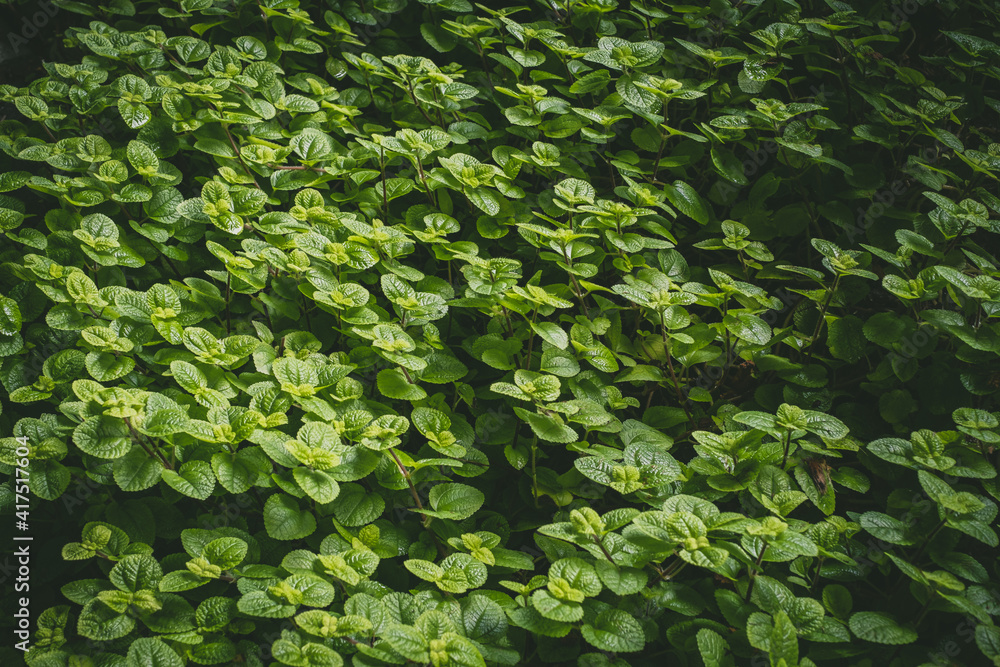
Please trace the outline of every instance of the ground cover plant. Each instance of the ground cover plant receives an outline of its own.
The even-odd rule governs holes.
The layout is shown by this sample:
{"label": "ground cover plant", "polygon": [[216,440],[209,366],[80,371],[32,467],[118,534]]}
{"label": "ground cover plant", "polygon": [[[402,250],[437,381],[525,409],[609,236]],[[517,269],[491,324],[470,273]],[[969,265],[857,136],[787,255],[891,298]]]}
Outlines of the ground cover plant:
{"label": "ground cover plant", "polygon": [[82,667],[476,665],[1000,665],[997,531],[1000,353],[1000,141],[1000,13],[992,2],[651,1],[567,0],[521,5],[450,0],[183,0],[169,3],[53,0],[72,24],[41,79],[0,86],[0,436],[2,522],[31,537],[31,576],[18,578],[14,556],[3,564],[4,600],[30,597],[30,636],[5,612],[4,664]]}

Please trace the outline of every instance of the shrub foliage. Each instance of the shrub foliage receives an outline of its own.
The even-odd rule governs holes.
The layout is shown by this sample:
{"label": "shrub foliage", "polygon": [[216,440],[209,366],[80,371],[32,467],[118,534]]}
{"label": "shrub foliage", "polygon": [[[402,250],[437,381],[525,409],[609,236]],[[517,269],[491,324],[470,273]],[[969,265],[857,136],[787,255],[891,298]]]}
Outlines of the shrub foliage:
{"label": "shrub foliage", "polygon": [[1000,664],[996,551],[1000,285],[997,115],[998,11],[990,2],[651,1],[569,0],[509,8],[458,0],[183,0],[167,3],[55,0],[57,8],[85,15],[64,37],[67,55],[27,87],[0,86],[7,114],[0,122],[0,379],[3,383],[0,498],[10,522],[26,468],[34,543],[32,667],[270,664],[310,667],[401,665],[873,665]]}

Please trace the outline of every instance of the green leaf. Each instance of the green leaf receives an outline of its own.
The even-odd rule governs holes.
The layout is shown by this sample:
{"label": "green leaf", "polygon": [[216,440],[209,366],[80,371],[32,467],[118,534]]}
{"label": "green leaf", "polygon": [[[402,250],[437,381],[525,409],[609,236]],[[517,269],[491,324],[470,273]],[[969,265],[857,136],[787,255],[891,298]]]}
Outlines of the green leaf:
{"label": "green leaf", "polygon": [[838,584],[831,584],[823,587],[822,598],[823,606],[832,614],[840,619],[846,619],[850,613],[853,603],[852,595],[846,587]]}
{"label": "green leaf", "polygon": [[918,639],[918,635],[916,631],[910,628],[899,625],[891,615],[881,612],[858,612],[851,615],[849,622],[850,629],[858,637],[864,640],[880,644],[897,645],[903,645],[912,643]]}
{"label": "green leaf", "polygon": [[851,315],[836,319],[829,324],[828,343],[832,355],[836,358],[855,364],[863,358],[865,350],[865,336],[863,332],[865,324],[861,319]]}
{"label": "green leaf", "polygon": [[497,216],[500,212],[502,207],[506,201],[503,197],[493,191],[486,188],[475,188],[467,191],[466,195],[474,205],[489,216]]}
{"label": "green leaf", "polygon": [[420,631],[413,627],[396,623],[389,626],[382,634],[382,638],[397,652],[406,659],[421,663],[429,662],[430,658],[428,647],[429,641]]}
{"label": "green leaf", "polygon": [[575,431],[564,423],[557,416],[544,415],[519,408],[515,408],[515,413],[530,425],[532,430],[541,440],[560,443],[576,442],[579,437]]}
{"label": "green leaf", "polygon": [[601,590],[601,582],[593,566],[579,558],[572,557],[568,558],[562,558],[554,562],[549,572],[550,579],[563,579],[572,587],[587,596],[592,597],[598,595]]}
{"label": "green leaf", "polygon": [[0,335],[7,336],[13,336],[18,334],[21,329],[22,319],[20,310],[16,302],[12,299],[0,295]]}
{"label": "green leaf", "polygon": [[245,492],[251,487],[261,474],[270,468],[270,464],[258,448],[245,448],[240,450],[234,455],[223,452],[219,452],[213,455],[211,462],[212,469],[220,485],[232,494],[239,494]]}
{"label": "green leaf", "polygon": [[564,330],[560,328],[557,324],[548,322],[531,323],[532,329],[541,337],[546,341],[557,348],[563,350],[567,348],[569,344],[569,337]]}
{"label": "green leaf", "polygon": [[140,638],[133,641],[129,648],[127,656],[127,667],[183,667],[184,662],[168,645],[158,638]]}
{"label": "green leaf", "polygon": [[382,496],[368,492],[365,488],[357,484],[345,484],[340,487],[340,492],[333,505],[334,514],[338,522],[346,526],[360,526],[370,523],[379,517],[385,510],[386,504]]}
{"label": "green leaf", "polygon": [[434,511],[423,510],[425,514],[456,520],[466,519],[480,509],[485,501],[485,495],[476,488],[461,483],[445,483],[434,486],[429,493],[429,502]]}
{"label": "green leaf", "polygon": [[328,473],[303,467],[295,467],[292,475],[300,487],[310,498],[320,503],[330,503],[339,495],[340,488],[336,480]]}
{"label": "green leaf", "polygon": [[570,623],[549,619],[543,616],[533,607],[507,609],[508,616],[515,625],[526,629],[533,633],[548,637],[564,637],[574,628]]}
{"label": "green leaf", "polygon": [[205,546],[202,556],[210,562],[224,570],[231,569],[243,561],[248,552],[248,544],[243,540],[232,537],[223,537],[210,542]]}
{"label": "green leaf", "polygon": [[426,398],[427,394],[420,386],[409,381],[400,369],[384,369],[378,373],[377,378],[378,391],[385,397],[399,400],[418,401]]}
{"label": "green leaf", "polygon": [[208,583],[210,579],[204,578],[193,572],[186,570],[179,570],[167,573],[159,583],[159,590],[163,592],[178,592],[193,589]]}
{"label": "green leaf", "polygon": [[458,667],[486,667],[486,662],[478,647],[471,641],[455,633],[445,633],[442,638],[445,640],[445,652],[448,657],[449,664],[454,664]]}
{"label": "green leaf", "polygon": [[583,607],[579,602],[571,600],[559,600],[547,590],[537,590],[531,596],[532,608],[544,618],[553,621],[572,623],[578,621],[583,617]]}
{"label": "green leaf", "polygon": [[978,624],[975,630],[975,637],[976,645],[985,656],[990,659],[996,664],[1000,656],[1000,628],[994,625]]}
{"label": "green leaf", "polygon": [[132,492],[144,490],[151,487],[160,480],[164,468],[159,460],[149,457],[141,447],[135,446],[124,456],[114,460],[113,471],[115,481],[123,491]]}
{"label": "green leaf", "polygon": [[726,654],[727,644],[723,637],[716,632],[708,628],[702,628],[697,632],[696,639],[700,655],[704,663],[705,667],[721,667]]}
{"label": "green leaf", "polygon": [[55,500],[64,494],[72,480],[72,476],[69,469],[58,461],[50,460],[36,460],[31,463],[30,475],[28,479],[29,489],[32,494],[45,500]]}
{"label": "green leaf", "polygon": [[306,129],[291,139],[290,145],[293,149],[303,160],[310,161],[315,161],[328,156],[333,152],[333,140],[327,135],[317,130],[310,129]]}
{"label": "green leaf", "polygon": [[[135,621],[130,617],[116,612],[94,597],[83,605],[77,624],[77,632],[84,637],[98,641],[109,641],[123,637],[129,634],[135,626]],[[133,664],[150,664],[141,662]],[[178,660],[177,665],[183,664]]]}
{"label": "green leaf", "polygon": [[196,499],[203,500],[211,494],[215,486],[215,476],[209,463],[204,461],[190,461],[181,465],[177,471],[169,470],[164,470],[161,477],[167,484],[180,493]]}
{"label": "green leaf", "polygon": [[688,184],[677,179],[673,184],[664,186],[664,193],[671,204],[685,215],[702,225],[708,224],[710,218],[709,207],[703,198]]}
{"label": "green leaf", "polygon": [[738,314],[727,314],[724,319],[724,324],[729,331],[739,338],[750,342],[756,345],[766,345],[771,339],[772,335],[771,330],[763,320],[758,317],[744,313]]}
{"label": "green leaf", "polygon": [[284,603],[282,598],[278,598],[262,590],[253,590],[240,597],[237,603],[238,610],[244,614],[265,618],[288,618],[294,615],[298,605]]}
{"label": "green leaf", "polygon": [[421,33],[425,40],[429,44],[437,51],[443,53],[450,51],[456,46],[458,41],[457,36],[440,26],[429,23],[423,23],[420,27]]}
{"label": "green leaf", "polygon": [[713,165],[715,166],[719,173],[729,180],[740,185],[747,185],[749,182],[744,172],[744,168],[743,164],[732,151],[717,146],[713,146],[710,153]]}
{"label": "green leaf", "polygon": [[30,181],[31,175],[29,172],[21,171],[13,171],[0,174],[0,192],[8,192],[18,189]]}
{"label": "green leaf", "polygon": [[142,127],[148,123],[152,118],[149,108],[143,104],[127,102],[122,99],[118,99],[118,109],[125,124],[132,129],[137,129]]}
{"label": "green leaf", "polygon": [[624,611],[615,609],[609,609],[599,614],[592,623],[585,623],[581,628],[581,634],[588,643],[598,649],[617,653],[641,651],[645,644],[645,636],[641,626],[632,615]]}
{"label": "green leaf", "polygon": [[434,582],[441,580],[444,576],[445,570],[432,562],[418,559],[411,559],[404,562],[404,566],[412,573],[419,578],[425,581]]}
{"label": "green leaf", "polygon": [[624,567],[618,567],[606,560],[597,560],[594,565],[596,571],[602,583],[608,588],[618,595],[630,595],[638,593],[646,588],[648,579],[647,573],[640,569]]}
{"label": "green leaf", "polygon": [[129,142],[126,154],[129,162],[140,174],[147,176],[155,175],[158,171],[159,165],[159,161],[153,149],[143,141],[133,140]]}
{"label": "green leaf", "polygon": [[109,575],[109,581],[121,591],[136,592],[142,590],[155,590],[163,574],[159,563],[151,556],[143,554],[125,555],[112,569]]}
{"label": "green leaf", "polygon": [[275,106],[282,109],[298,113],[314,113],[319,110],[319,106],[315,101],[301,95],[295,94],[291,94],[283,97],[276,102]]}
{"label": "green leaf", "polygon": [[268,498],[264,507],[264,522],[268,535],[274,539],[287,541],[301,539],[310,535],[316,530],[316,520],[312,512],[302,510],[295,499],[290,496],[279,493]]}
{"label": "green leaf", "polygon": [[773,616],[773,628],[770,633],[769,646],[769,653],[773,664],[781,664],[794,665],[799,664],[799,652],[797,631],[788,614],[784,610],[780,610]]}
{"label": "green leaf", "polygon": [[863,326],[863,335],[872,342],[885,347],[900,340],[906,330],[906,324],[904,319],[897,317],[891,313],[877,313],[868,319]]}
{"label": "green leaf", "polygon": [[128,454],[132,446],[132,442],[129,430],[123,420],[101,415],[87,418],[73,430],[73,442],[82,451],[93,456],[105,459],[118,459]]}
{"label": "green leaf", "polygon": [[913,538],[908,536],[906,525],[899,520],[879,512],[870,511],[861,515],[859,522],[862,528],[877,538],[892,543],[906,546],[914,544]]}

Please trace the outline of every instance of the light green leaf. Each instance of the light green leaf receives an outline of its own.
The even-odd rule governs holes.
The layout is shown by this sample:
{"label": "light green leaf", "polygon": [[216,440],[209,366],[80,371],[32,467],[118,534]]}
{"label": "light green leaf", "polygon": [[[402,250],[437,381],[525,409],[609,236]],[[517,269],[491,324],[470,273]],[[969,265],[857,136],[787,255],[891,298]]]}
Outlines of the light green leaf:
{"label": "light green leaf", "polygon": [[340,490],[338,483],[328,473],[300,466],[293,469],[293,476],[300,487],[309,497],[319,503],[328,503],[335,500]]}
{"label": "light green leaf", "polygon": [[127,667],[183,667],[184,662],[178,654],[159,638],[140,638],[133,641],[129,648],[127,656]]}
{"label": "light green leaf", "polygon": [[215,476],[209,463],[195,460],[184,463],[177,471],[169,470],[163,470],[162,479],[170,486],[180,493],[196,499],[203,500],[211,494],[215,486]]}
{"label": "light green leaf", "polygon": [[641,651],[645,644],[645,636],[641,626],[632,615],[624,611],[616,609],[609,609],[599,614],[592,624],[586,622],[581,628],[581,634],[588,643],[598,649],[615,653],[634,652]]}
{"label": "light green leaf", "polygon": [[485,495],[476,488],[461,483],[445,483],[434,486],[429,493],[429,502],[434,511],[425,513],[435,516],[457,520],[465,519],[473,515],[485,503]]}
{"label": "light green leaf", "polygon": [[316,530],[316,519],[312,512],[300,508],[295,498],[278,492],[267,499],[264,509],[264,522],[268,535],[277,540],[297,540],[308,536]]}

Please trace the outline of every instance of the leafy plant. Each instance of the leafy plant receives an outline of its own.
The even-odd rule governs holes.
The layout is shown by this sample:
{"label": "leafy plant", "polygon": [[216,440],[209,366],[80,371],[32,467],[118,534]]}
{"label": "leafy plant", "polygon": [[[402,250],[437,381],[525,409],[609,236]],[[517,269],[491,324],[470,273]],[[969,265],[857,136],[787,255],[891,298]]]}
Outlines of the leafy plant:
{"label": "leafy plant", "polygon": [[25,497],[14,468],[27,470],[33,534],[31,650],[6,647],[4,657],[32,666],[226,664],[316,666],[544,664],[643,665],[1000,664],[997,573],[1000,312],[998,99],[998,9],[989,3],[728,2],[557,2],[501,7],[458,0],[186,0],[165,4],[53,2],[86,20],[65,32],[63,57],[27,86],[0,85],[0,232],[1,503],[9,515]]}

